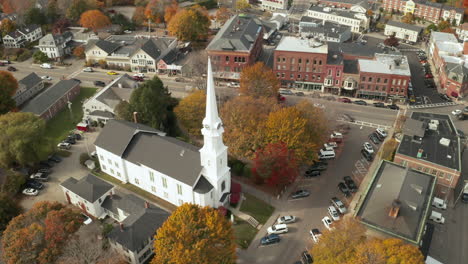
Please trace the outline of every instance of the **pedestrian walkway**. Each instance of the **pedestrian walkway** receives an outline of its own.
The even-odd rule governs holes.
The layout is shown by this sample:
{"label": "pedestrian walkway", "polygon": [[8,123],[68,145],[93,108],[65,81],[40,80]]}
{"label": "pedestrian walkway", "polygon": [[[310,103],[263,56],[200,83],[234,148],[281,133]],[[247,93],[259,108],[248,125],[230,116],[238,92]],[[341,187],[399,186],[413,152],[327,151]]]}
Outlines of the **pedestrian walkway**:
{"label": "pedestrian walkway", "polygon": [[241,211],[240,210],[242,202],[246,199],[244,195],[242,194],[241,193],[242,196],[239,202],[236,206],[237,207],[233,207],[229,205],[228,208],[231,212],[233,214],[237,217],[245,221],[255,228],[258,229],[259,229],[262,227],[257,220],[248,214],[245,213]]}

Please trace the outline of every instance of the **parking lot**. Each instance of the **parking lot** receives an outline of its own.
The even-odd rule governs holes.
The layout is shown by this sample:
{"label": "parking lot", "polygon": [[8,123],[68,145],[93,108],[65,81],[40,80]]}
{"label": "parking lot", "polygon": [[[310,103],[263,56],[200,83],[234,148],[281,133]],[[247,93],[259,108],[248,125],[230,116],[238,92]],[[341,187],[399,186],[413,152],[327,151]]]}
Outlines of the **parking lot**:
{"label": "parking lot", "polygon": [[[355,181],[359,184],[366,173],[371,163],[361,157],[362,144],[368,140],[368,136],[376,129],[370,127],[350,125],[350,130],[344,136],[344,141],[340,144],[336,150],[336,158],[328,161],[328,167],[320,176],[307,178],[302,175],[297,179],[293,187],[289,188],[289,192],[281,198],[281,205],[275,212],[276,215],[270,219],[260,231],[245,254],[241,254],[239,263],[276,263],[280,264],[289,263],[299,260],[301,252],[313,246],[313,241],[309,232],[313,228],[317,228],[321,231],[325,231],[325,227],[322,222],[322,218],[327,215],[327,209],[331,204],[330,199],[335,196],[342,200],[348,206],[353,197],[345,197],[337,188],[338,183],[342,181],[344,176],[352,176]],[[275,223],[277,217],[286,215],[293,215],[297,217],[297,222],[292,224],[288,224],[289,232],[280,235],[281,239],[280,243],[264,246],[260,245],[260,239],[267,234],[266,229]],[[310,192],[310,196],[298,199],[291,199],[290,193],[299,189],[303,189]],[[376,152],[381,144],[374,146]],[[283,252],[288,252],[288,254],[283,254]]]}

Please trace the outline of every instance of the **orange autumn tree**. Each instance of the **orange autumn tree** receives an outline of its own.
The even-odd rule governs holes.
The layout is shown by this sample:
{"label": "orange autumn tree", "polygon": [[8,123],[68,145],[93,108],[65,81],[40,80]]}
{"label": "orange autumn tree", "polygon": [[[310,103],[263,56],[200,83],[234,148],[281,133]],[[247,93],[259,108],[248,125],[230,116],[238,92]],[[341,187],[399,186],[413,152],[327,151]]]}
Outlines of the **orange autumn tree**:
{"label": "orange autumn tree", "polygon": [[187,9],[183,9],[178,11],[168,24],[168,30],[170,34],[175,36],[181,41],[191,41],[193,42],[206,40],[211,22],[206,8],[196,5]]}
{"label": "orange autumn tree", "polygon": [[73,55],[76,56],[76,57],[81,59],[85,58],[85,49],[83,45],[81,46],[79,46],[73,49]]}
{"label": "orange autumn tree", "polygon": [[96,32],[97,30],[98,29],[111,25],[111,22],[109,18],[99,10],[88,10],[82,14],[79,21],[80,25],[84,27],[89,28]]}
{"label": "orange autumn tree", "polygon": [[145,15],[147,19],[149,19],[153,22],[158,24],[163,23],[167,23],[169,22],[165,20],[165,13],[167,8],[171,6],[177,5],[177,2],[173,0],[150,0],[146,6],[145,11]]}
{"label": "orange autumn tree", "polygon": [[223,7],[221,7],[216,11],[215,18],[218,23],[220,23],[220,25],[224,25],[225,22],[230,18],[232,14],[227,8]]}
{"label": "orange autumn tree", "polygon": [[205,113],[206,99],[206,95],[204,90],[198,90],[193,92],[189,95],[181,100],[174,110],[178,121],[180,122],[182,126],[190,135],[195,136],[201,136],[201,126]]}
{"label": "orange autumn tree", "polygon": [[146,17],[144,13],[145,13],[145,7],[138,6],[135,10],[132,17],[132,22],[139,26],[144,25],[146,21]]}
{"label": "orange autumn tree", "polygon": [[165,12],[164,17],[165,23],[169,23],[173,17],[174,17],[177,12],[179,7],[178,8],[178,3],[176,1],[172,1],[172,3],[168,6],[165,8]]}
{"label": "orange autumn tree", "polygon": [[0,30],[1,33],[3,37],[4,36],[9,33],[15,30],[16,28],[16,24],[12,21],[10,19],[5,18],[1,21]]}
{"label": "orange autumn tree", "polygon": [[245,95],[256,97],[277,97],[280,83],[273,71],[269,68],[262,62],[258,62],[253,65],[248,66],[243,69],[241,73],[240,80],[240,92]]}
{"label": "orange autumn tree", "polygon": [[216,209],[209,207],[202,207],[193,204],[185,203],[177,208],[168,218],[158,230],[154,238],[154,251],[155,255],[151,262],[153,264],[158,264],[162,263],[169,264],[234,264],[236,261],[236,247],[233,230],[230,221]]}

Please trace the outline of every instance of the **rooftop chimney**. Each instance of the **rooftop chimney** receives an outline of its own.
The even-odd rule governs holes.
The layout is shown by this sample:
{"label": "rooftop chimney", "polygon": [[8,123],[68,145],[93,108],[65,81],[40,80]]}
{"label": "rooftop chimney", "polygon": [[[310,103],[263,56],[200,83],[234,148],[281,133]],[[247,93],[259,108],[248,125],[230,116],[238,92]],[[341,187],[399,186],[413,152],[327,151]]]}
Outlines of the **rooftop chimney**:
{"label": "rooftop chimney", "polygon": [[110,199],[114,198],[113,197],[113,194],[111,190],[110,195]]}
{"label": "rooftop chimney", "polygon": [[133,112],[133,115],[134,123],[138,123],[138,121],[137,116],[138,112]]}
{"label": "rooftop chimney", "polygon": [[123,223],[119,223],[120,231],[123,232],[124,231],[124,227]]}
{"label": "rooftop chimney", "polygon": [[146,200],[144,203],[144,207],[147,208],[149,208],[149,204]]}
{"label": "rooftop chimney", "polygon": [[401,202],[397,199],[396,199],[392,202],[392,206],[389,212],[389,216],[396,219],[398,217],[399,211],[401,204]]}

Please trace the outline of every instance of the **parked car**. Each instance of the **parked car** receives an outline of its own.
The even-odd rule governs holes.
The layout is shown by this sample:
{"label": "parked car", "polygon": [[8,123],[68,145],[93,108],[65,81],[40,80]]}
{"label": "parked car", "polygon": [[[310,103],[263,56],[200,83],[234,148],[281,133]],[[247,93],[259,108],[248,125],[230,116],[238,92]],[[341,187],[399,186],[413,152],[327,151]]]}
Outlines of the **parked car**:
{"label": "parked car", "polygon": [[135,77],[135,76],[138,77],[145,78],[145,74],[143,73],[136,73],[132,76]]}
{"label": "parked car", "polygon": [[352,103],[359,105],[363,105],[367,106],[367,102],[366,102],[362,100],[357,100]]}
{"label": "parked car", "polygon": [[68,136],[64,141],[64,142],[69,143],[73,145],[76,144],[76,141],[74,137],[72,137]]}
{"label": "parked car", "polygon": [[310,195],[310,193],[306,190],[298,190],[294,192],[291,195],[292,199],[296,199],[306,197]]}
{"label": "parked car", "polygon": [[287,89],[280,89],[279,92],[279,94],[284,95],[294,95],[294,94],[291,90]]}
{"label": "parked car", "polygon": [[54,164],[53,162],[44,161],[40,161],[39,163],[39,167],[42,168],[52,168]]}
{"label": "parked car", "polygon": [[83,213],[81,213],[81,216],[83,220],[83,223],[86,225],[88,225],[92,223],[92,219],[87,215]]}
{"label": "parked car", "polygon": [[377,127],[376,131],[378,134],[384,138],[387,137],[388,134],[387,133],[384,129],[378,128]]}
{"label": "parked car", "polygon": [[351,103],[352,101],[348,98],[340,98],[339,97],[338,102],[348,103]]}
{"label": "parked car", "polygon": [[451,113],[453,114],[451,115],[458,116],[462,114],[462,110],[458,109],[455,110],[454,109]]}
{"label": "parked car", "polygon": [[140,82],[144,82],[144,78],[137,76],[133,76],[133,78],[132,76],[133,80]]}
{"label": "parked car", "polygon": [[41,168],[36,172],[45,174],[47,175],[51,173],[53,171],[49,168]]}
{"label": "parked car", "polygon": [[381,102],[377,102],[375,103],[372,104],[376,107],[383,108],[385,107],[385,104]]}
{"label": "parked car", "polygon": [[37,196],[39,192],[39,191],[33,188],[27,188],[22,191],[22,192],[24,195],[33,196]]}
{"label": "parked car", "polygon": [[321,172],[318,170],[306,170],[304,176],[307,177],[316,177],[321,175]]}
{"label": "parked car", "polygon": [[331,200],[332,205],[336,208],[338,209],[338,210],[341,214],[345,214],[347,211],[347,210],[344,204],[341,200],[336,197],[332,197]]}
{"label": "parked car", "polygon": [[94,72],[93,68],[91,67],[87,67],[83,69],[83,72]]}
{"label": "parked car", "polygon": [[38,173],[35,173],[31,175],[30,174],[30,179],[33,179],[41,181],[47,181],[49,176],[47,174],[36,172]]}
{"label": "parked car", "polygon": [[60,143],[56,146],[60,149],[62,149],[69,150],[71,148],[71,144],[67,142],[62,142]]}
{"label": "parked car", "polygon": [[304,96],[306,95],[302,92],[296,92],[295,95],[298,96]]}
{"label": "parked car", "polygon": [[105,87],[106,86],[105,82],[101,81],[94,81],[94,85],[96,86]]}
{"label": "parked car", "polygon": [[282,216],[278,218],[277,223],[278,224],[287,224],[294,223],[296,221],[296,217],[291,215],[285,215],[287,216]]}
{"label": "parked car", "polygon": [[278,243],[280,242],[280,236],[276,234],[271,234],[266,236],[261,239],[261,245],[268,245]]}
{"label": "parked car", "polygon": [[43,184],[40,182],[32,179],[28,179],[25,184],[25,187],[30,188],[37,189],[35,190],[40,190],[44,188],[44,184]]}
{"label": "parked car", "polygon": [[332,225],[332,219],[331,221],[330,217],[326,216],[322,219],[322,222],[324,225],[328,230],[332,230],[333,229],[331,225]]}
{"label": "parked car", "polygon": [[286,224],[278,224],[271,226],[267,229],[267,233],[270,234],[279,234],[286,233],[288,232],[288,228]]}
{"label": "parked car", "polygon": [[10,66],[6,69],[9,71],[13,71],[14,72],[18,70],[14,67],[12,66],[11,66]]}
{"label": "parked car", "polygon": [[118,75],[118,73],[114,71],[109,71],[108,70],[107,75]]}
{"label": "parked car", "polygon": [[321,233],[319,230],[320,229],[315,228],[313,229],[311,229],[310,232],[311,235],[313,240],[314,240],[315,243],[319,243],[318,242],[322,234]]}
{"label": "parked car", "polygon": [[179,77],[175,78],[175,81],[178,82],[184,82],[185,80],[185,79],[181,77]]}
{"label": "parked car", "polygon": [[313,164],[315,165],[311,165],[308,170],[308,171],[310,170],[311,171],[315,170],[322,171],[327,169],[327,165],[325,164]]}
{"label": "parked car", "polygon": [[371,144],[368,142],[364,142],[363,147],[363,149],[367,151],[367,152],[371,154],[375,152],[374,151],[372,144]]}
{"label": "parked car", "polygon": [[354,193],[355,192],[359,189],[358,188],[356,184],[353,179],[349,176],[344,176],[344,182],[346,186],[347,186],[350,191]]}
{"label": "parked car", "polygon": [[333,132],[330,136],[331,139],[341,139],[343,138],[343,134],[335,131],[336,132]]}
{"label": "parked car", "polygon": [[338,185],[338,189],[343,193],[345,197],[349,197],[351,194],[351,193],[348,187],[342,182],[341,181]]}
{"label": "parked car", "polygon": [[325,107],[323,104],[319,103],[314,103],[313,106],[319,108],[324,109]]}
{"label": "parked car", "polygon": [[40,68],[47,69],[52,69],[52,65],[48,63],[44,63],[40,65]]}
{"label": "parked car", "polygon": [[388,108],[394,110],[399,110],[400,109],[397,105],[393,104],[391,104],[387,105]]}
{"label": "parked car", "polygon": [[309,264],[313,263],[313,259],[311,255],[306,251],[303,251],[301,255],[302,257],[301,259],[303,264]]}
{"label": "parked car", "polygon": [[52,78],[51,77],[46,75],[47,76],[42,76],[41,79],[43,80],[52,81]]}
{"label": "parked car", "polygon": [[235,82],[229,82],[227,86],[229,87],[236,88],[240,87],[239,83]]}
{"label": "parked car", "polygon": [[366,150],[362,149],[361,151],[361,155],[368,161],[370,162],[374,159],[373,158],[372,154],[368,153]]}
{"label": "parked car", "polygon": [[340,220],[340,216],[339,216],[338,212],[334,206],[329,206],[328,208],[328,212],[329,216],[334,220],[332,221],[336,221]]}
{"label": "parked car", "polygon": [[327,145],[332,147],[333,148],[337,148],[338,146],[339,145],[335,142],[331,141],[325,144],[327,144]]}
{"label": "parked car", "polygon": [[76,140],[81,140],[82,138],[82,136],[80,134],[72,133],[68,136],[74,138]]}
{"label": "parked car", "polygon": [[380,142],[379,138],[374,134],[376,133],[372,133],[369,137],[369,138],[373,143],[377,145],[377,144],[381,143]]}

